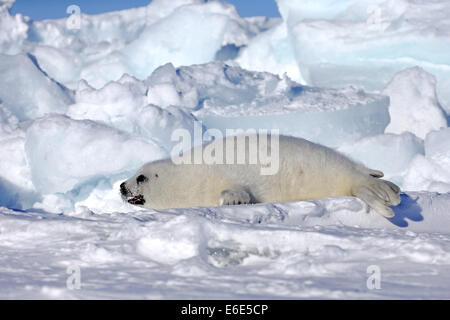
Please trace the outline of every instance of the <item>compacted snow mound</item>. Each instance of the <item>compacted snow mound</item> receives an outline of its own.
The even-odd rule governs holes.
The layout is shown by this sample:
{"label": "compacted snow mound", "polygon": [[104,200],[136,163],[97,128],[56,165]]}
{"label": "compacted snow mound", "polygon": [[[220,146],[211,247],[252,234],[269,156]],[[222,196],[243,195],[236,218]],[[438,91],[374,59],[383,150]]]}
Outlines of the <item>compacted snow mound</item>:
{"label": "compacted snow mound", "polygon": [[0,53],[15,54],[21,51],[21,47],[23,43],[27,37],[27,33],[29,28],[29,19],[20,14],[17,14],[13,16],[10,15],[9,11],[15,1],[15,0],[8,1],[6,0],[2,0],[0,3],[0,28],[3,32],[0,33]]}
{"label": "compacted snow mound", "polygon": [[425,150],[426,156],[436,162],[450,173],[450,128],[447,128],[437,131],[430,132],[426,137],[425,142]]}
{"label": "compacted snow mound", "polygon": [[[424,147],[424,142],[411,133],[407,132],[401,134],[385,134],[364,138],[354,143],[346,144],[342,145],[337,149],[350,157],[361,162],[369,168],[376,168],[384,173],[386,178],[392,180],[400,185],[403,185],[403,176],[416,156],[425,154]],[[411,191],[416,189],[407,189]]]}
{"label": "compacted snow mound", "polygon": [[436,93],[436,78],[419,67],[415,67],[397,73],[389,84],[383,91],[384,94],[390,97],[390,104],[389,111],[391,120],[386,130],[387,133],[400,133],[408,131],[413,133],[420,138],[424,139],[429,131],[447,128],[447,121],[446,116],[439,103]]}
{"label": "compacted snow mound", "polygon": [[259,34],[249,42],[248,46],[242,48],[235,60],[243,67],[249,70],[263,71],[267,71],[272,73],[281,75],[285,74],[302,84],[306,84],[300,70],[293,51],[291,43],[288,38],[288,29],[284,23],[277,23],[279,24],[266,31]]}
{"label": "compacted snow mound", "polygon": [[[157,142],[168,151],[175,145],[171,140],[171,133],[176,129],[183,129],[193,132],[195,117],[188,111],[183,109],[179,99],[170,104],[170,94],[180,97],[178,93],[172,85],[168,84],[164,87],[148,85],[125,73],[117,82],[110,82],[103,87],[97,90],[91,87],[84,81],[80,81],[78,88],[75,93],[75,103],[68,108],[67,115],[74,119],[81,120],[91,120],[106,124],[117,129]],[[154,95],[160,97],[159,101]]]}
{"label": "compacted snow mound", "polygon": [[34,187],[31,181],[31,174],[25,151],[25,133],[20,127],[20,122],[16,116],[14,116],[8,108],[0,102],[0,204],[15,208],[30,208],[37,199],[34,191]]}
{"label": "compacted snow mound", "polygon": [[450,192],[450,128],[446,128],[438,131],[433,131],[428,134],[425,140],[425,155],[417,155],[412,162],[405,177],[405,187],[411,190],[426,190],[442,192]]}
{"label": "compacted snow mound", "polygon": [[36,61],[32,56],[23,54],[13,55],[6,55],[0,54],[0,98],[3,102],[19,120],[24,120],[36,118],[50,112],[63,113],[66,111],[68,105],[72,103],[71,92],[47,76],[39,67]]}

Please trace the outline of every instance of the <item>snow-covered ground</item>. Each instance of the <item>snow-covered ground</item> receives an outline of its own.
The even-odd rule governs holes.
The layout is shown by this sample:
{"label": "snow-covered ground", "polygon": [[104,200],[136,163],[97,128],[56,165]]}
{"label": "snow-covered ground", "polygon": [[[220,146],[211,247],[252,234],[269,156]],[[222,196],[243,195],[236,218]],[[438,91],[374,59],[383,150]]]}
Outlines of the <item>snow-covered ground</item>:
{"label": "snow-covered ground", "polygon": [[[396,217],[389,221],[374,212],[367,213],[359,200],[352,198],[339,198],[306,202],[263,204],[242,207],[196,208],[161,211],[145,211],[130,213],[97,214],[81,209],[71,215],[51,214],[46,212],[1,210],[0,219],[1,272],[0,279],[2,298],[62,298],[205,299],[242,298],[262,299],[295,298],[450,298],[450,236],[448,232],[450,195],[427,193],[409,193],[402,195],[402,204],[395,209]],[[65,284],[70,276],[66,271],[79,270],[81,289],[68,291]],[[368,289],[367,282],[375,265],[381,274],[380,289]]]}
{"label": "snow-covered ground", "polygon": [[[154,0],[146,7],[95,15],[75,15],[66,19],[37,21],[8,13],[13,1],[0,2],[0,298],[139,298],[187,299],[248,298],[450,298],[450,130],[448,126],[450,106],[450,28],[450,2],[442,0],[277,1],[282,19],[241,18],[232,5],[215,1],[187,0]],[[332,147],[372,168],[381,170],[404,190],[395,218],[388,220],[367,208],[357,198],[333,198],[313,201],[157,211],[139,209],[121,201],[118,186],[146,162],[167,157],[177,142],[171,140],[172,131],[182,128],[192,133],[197,129],[279,129],[281,133],[302,137]]]}

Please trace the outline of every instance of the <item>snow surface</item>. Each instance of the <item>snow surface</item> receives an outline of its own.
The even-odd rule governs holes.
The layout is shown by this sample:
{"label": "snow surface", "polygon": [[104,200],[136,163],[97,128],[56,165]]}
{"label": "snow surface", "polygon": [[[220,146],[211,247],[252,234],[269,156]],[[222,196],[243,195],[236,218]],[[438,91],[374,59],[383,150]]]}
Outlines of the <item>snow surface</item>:
{"label": "snow surface", "polygon": [[[0,2],[0,298],[76,299],[81,298],[392,298],[450,298],[450,130],[448,124],[450,105],[449,2],[443,0],[277,1],[283,19],[241,18],[232,5],[215,1],[187,0],[153,0],[149,6],[97,15],[81,14],[80,29],[69,28],[68,19],[33,21],[19,14],[12,16],[8,11],[14,1]],[[332,147],[374,169],[383,170],[386,178],[398,184],[404,191],[401,204],[394,209],[396,216],[388,221],[355,198],[333,198],[313,201],[157,211],[139,209],[121,201],[118,185],[133,174],[143,163],[167,157],[178,141],[171,141],[173,131],[182,128],[195,135],[198,129],[273,129]],[[369,290],[367,284],[371,265],[380,268],[382,289]],[[69,269],[81,270],[81,290],[70,290],[66,285]]]}
{"label": "snow surface", "polygon": [[[236,208],[196,208],[161,211],[140,211],[131,213],[95,214],[86,209],[67,215],[0,209],[0,237],[1,255],[0,290],[2,298],[82,299],[90,298],[165,299],[240,299],[321,298],[344,299],[449,298],[450,239],[448,207],[450,196],[427,193],[402,194],[402,203],[395,211],[397,216],[389,221],[374,212],[366,213],[363,203],[354,198],[339,198],[307,202],[263,204]],[[77,290],[66,290],[67,270],[74,266],[79,267],[81,288]],[[367,289],[368,267],[379,266],[381,273],[381,289]]]}

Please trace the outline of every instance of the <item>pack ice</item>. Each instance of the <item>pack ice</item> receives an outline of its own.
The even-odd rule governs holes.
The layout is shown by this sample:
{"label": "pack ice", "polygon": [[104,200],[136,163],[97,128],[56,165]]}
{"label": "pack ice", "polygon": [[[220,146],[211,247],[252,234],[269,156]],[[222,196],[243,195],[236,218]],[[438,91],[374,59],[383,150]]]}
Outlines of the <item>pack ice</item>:
{"label": "pack ice", "polygon": [[450,111],[450,94],[448,88],[450,84],[450,18],[450,2],[442,0],[401,0],[397,1],[385,0],[347,0],[341,1],[319,0],[276,0],[282,19],[279,25],[257,36],[242,52],[239,59],[243,66],[255,70],[266,70],[266,66],[274,73],[286,72],[296,80],[312,85],[331,87],[340,87],[348,85],[357,85],[368,90],[382,90],[396,73],[406,68],[418,66],[438,78],[437,91],[445,110]]}
{"label": "pack ice", "polygon": [[[34,21],[20,14],[10,14],[14,1],[0,1],[0,240],[0,298],[87,299],[132,298],[139,299],[225,299],[322,298],[355,299],[450,298],[450,132],[448,126],[450,70],[448,55],[450,7],[444,0],[358,1],[277,1],[282,18],[242,18],[231,4],[215,1],[187,0],[153,0],[148,6],[96,15],[81,14],[79,28],[73,28],[71,17],[55,20]],[[171,139],[172,131],[182,128],[194,135],[195,129],[279,129],[281,133],[300,137],[332,147],[370,167],[384,171],[386,178],[402,186],[402,201],[391,220],[369,211],[359,199],[347,197],[310,201],[156,211],[140,209],[123,202],[119,195],[119,185],[145,163],[167,157],[177,142]],[[74,288],[70,274],[81,271],[80,282]],[[374,281],[373,270],[379,270],[381,282]]]}

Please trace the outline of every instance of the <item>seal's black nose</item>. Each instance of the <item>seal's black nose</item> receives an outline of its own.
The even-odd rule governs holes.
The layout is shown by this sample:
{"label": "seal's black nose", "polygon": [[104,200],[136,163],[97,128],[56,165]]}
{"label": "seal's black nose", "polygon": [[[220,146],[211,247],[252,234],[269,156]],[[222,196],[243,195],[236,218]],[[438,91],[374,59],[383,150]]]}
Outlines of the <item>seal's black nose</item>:
{"label": "seal's black nose", "polygon": [[129,192],[128,191],[126,187],[126,183],[124,181],[122,184],[121,182],[120,188],[120,192],[124,195],[125,195]]}

